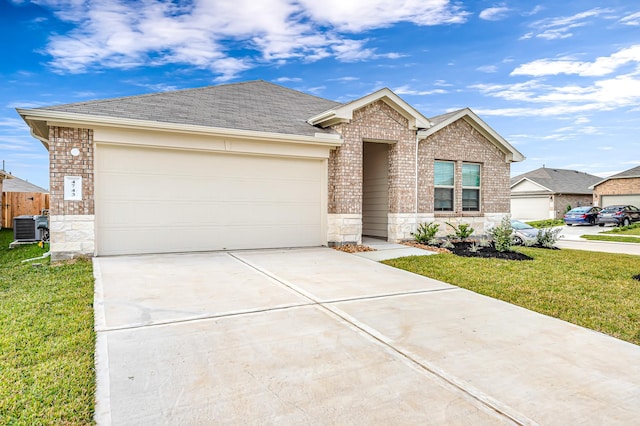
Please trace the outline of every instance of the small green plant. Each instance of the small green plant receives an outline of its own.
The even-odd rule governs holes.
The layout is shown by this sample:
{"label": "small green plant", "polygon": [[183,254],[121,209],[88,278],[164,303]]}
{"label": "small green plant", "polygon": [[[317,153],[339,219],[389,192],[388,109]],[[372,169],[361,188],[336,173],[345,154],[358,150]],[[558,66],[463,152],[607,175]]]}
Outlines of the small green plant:
{"label": "small green plant", "polygon": [[479,239],[478,243],[480,247],[485,248],[489,247],[491,246],[491,242],[490,239],[484,236],[483,236]]}
{"label": "small green plant", "polygon": [[571,209],[572,211],[572,207],[570,204],[566,206],[564,214],[565,213],[566,213],[570,211]]}
{"label": "small green plant", "polygon": [[415,233],[413,233],[416,242],[423,244],[431,244],[431,242],[436,241],[435,236],[439,229],[439,224],[432,222],[419,224]]}
{"label": "small green plant", "polygon": [[444,222],[454,230],[454,234],[450,236],[461,240],[465,240],[473,234],[474,230],[469,224],[462,223],[457,226],[448,222]]}
{"label": "small green plant", "polygon": [[541,246],[546,248],[550,248],[554,247],[558,239],[560,231],[560,228],[544,228],[539,231],[537,235],[536,242]]}
{"label": "small green plant", "polygon": [[500,224],[493,228],[489,231],[494,243],[495,249],[500,252],[506,252],[511,251],[513,242],[512,239],[512,234],[513,230],[509,216],[504,216]]}
{"label": "small green plant", "polygon": [[471,243],[469,247],[469,252],[474,253],[478,252],[480,248],[480,245],[476,242],[475,241]]}
{"label": "small green plant", "polygon": [[453,243],[450,240],[446,239],[448,240],[444,240],[441,245],[442,248],[451,249],[455,247]]}

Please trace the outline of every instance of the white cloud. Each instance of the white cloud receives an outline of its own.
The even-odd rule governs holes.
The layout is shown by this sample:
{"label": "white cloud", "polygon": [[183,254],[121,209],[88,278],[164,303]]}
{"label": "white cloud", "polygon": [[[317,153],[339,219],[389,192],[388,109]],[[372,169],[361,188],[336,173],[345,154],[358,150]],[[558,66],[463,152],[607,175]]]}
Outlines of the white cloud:
{"label": "white cloud", "polygon": [[595,81],[588,85],[580,86],[576,84],[554,86],[535,80],[513,84],[482,84],[470,86],[470,88],[478,90],[487,96],[532,105],[522,107],[487,109],[475,111],[479,114],[513,116],[559,116],[574,115],[581,116],[585,114],[604,111],[609,111],[622,108],[632,108],[640,102],[640,74],[628,74]]}
{"label": "white cloud", "polygon": [[443,89],[421,90],[423,91],[412,89],[407,85],[404,85],[392,90],[393,92],[399,95],[425,95],[440,94],[444,94],[448,92]]}
{"label": "white cloud", "polygon": [[493,73],[497,72],[498,68],[497,66],[493,65],[484,65],[486,66],[481,66],[475,69],[481,72],[489,73]]}
{"label": "white cloud", "polygon": [[482,10],[479,15],[480,19],[492,21],[497,21],[506,18],[507,14],[510,10],[509,8],[501,6],[502,7],[493,7]]}
{"label": "white cloud", "polygon": [[[260,62],[269,61],[279,63],[294,58],[310,62],[330,57],[346,62],[360,61],[383,58],[396,59],[402,56],[395,52],[378,52],[366,45],[368,41],[353,37],[354,33],[390,26],[400,22],[408,22],[417,25],[441,25],[465,22],[468,15],[460,6],[447,0],[351,0],[329,0],[322,2],[311,0],[202,0],[188,1],[147,0],[141,4],[120,0],[104,0],[97,2],[78,0],[40,0],[38,4],[49,9],[60,19],[74,26],[69,32],[51,35],[46,51],[52,58],[51,64],[55,70],[64,73],[79,73],[98,67],[127,69],[144,65],[185,64],[209,70],[219,75],[218,80],[227,80]],[[242,56],[230,54],[231,50],[247,52]]]}
{"label": "white cloud", "polygon": [[624,25],[635,26],[640,26],[640,12],[637,12],[630,15],[623,17],[619,22]]}
{"label": "white cloud", "polygon": [[399,22],[407,22],[425,26],[461,23],[465,22],[469,13],[464,11],[456,4],[452,4],[447,0],[415,0],[411,1],[393,0],[327,0],[323,1],[311,0],[300,0],[299,2],[303,7],[306,15],[310,17],[313,21],[321,25],[326,25],[341,31],[358,32],[371,29],[387,27]]}
{"label": "white cloud", "polygon": [[[549,40],[568,38],[574,36],[571,32],[572,29],[587,25],[589,18],[598,17],[611,12],[611,9],[595,8],[571,16],[547,19],[536,21],[531,25],[536,31],[535,37],[541,38]],[[533,33],[527,38],[533,37]]]}
{"label": "white cloud", "polygon": [[574,122],[574,124],[579,125],[589,123],[591,120],[589,118],[582,116],[580,117],[578,117]]}
{"label": "white cloud", "polygon": [[285,82],[301,82],[302,80],[301,78],[297,77],[281,77],[274,80],[275,81],[280,83]]}
{"label": "white cloud", "polygon": [[612,73],[618,68],[631,63],[640,64],[640,43],[620,50],[614,53],[609,56],[596,58],[593,62],[577,61],[570,58],[564,57],[556,59],[541,59],[525,64],[521,65],[512,71],[511,75],[522,75],[539,76],[563,74],[576,74],[582,76],[603,76]]}

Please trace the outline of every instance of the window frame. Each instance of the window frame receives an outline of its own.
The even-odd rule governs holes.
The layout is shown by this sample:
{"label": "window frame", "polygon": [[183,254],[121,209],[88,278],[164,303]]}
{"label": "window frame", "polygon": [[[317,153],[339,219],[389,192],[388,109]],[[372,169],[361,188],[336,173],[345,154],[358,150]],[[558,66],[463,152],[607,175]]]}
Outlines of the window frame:
{"label": "window frame", "polygon": [[[461,166],[462,178],[461,192],[462,204],[462,212],[480,212],[482,204],[481,196],[482,180],[482,164],[473,162],[462,162]],[[477,186],[464,185],[464,171],[465,165],[472,166],[477,166],[478,172],[477,178],[478,183]],[[477,191],[477,205],[470,207],[465,207],[465,191]]]}
{"label": "window frame", "polygon": [[[434,203],[434,212],[454,212],[456,203],[456,192],[455,188],[456,184],[456,161],[436,160],[434,162],[434,193],[433,197]],[[436,185],[436,164],[439,163],[448,164],[452,164],[452,185]],[[443,189],[448,190],[450,194],[451,204],[450,208],[438,208],[438,199],[437,197],[438,189],[442,190]]]}

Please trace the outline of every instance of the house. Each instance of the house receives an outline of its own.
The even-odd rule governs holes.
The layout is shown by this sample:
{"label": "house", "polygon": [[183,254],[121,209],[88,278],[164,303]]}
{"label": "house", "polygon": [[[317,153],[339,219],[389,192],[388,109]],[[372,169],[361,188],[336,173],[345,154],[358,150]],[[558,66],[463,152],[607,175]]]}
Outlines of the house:
{"label": "house", "polygon": [[2,214],[0,221],[3,227],[9,228],[13,228],[13,218],[22,215],[37,215],[41,214],[43,209],[49,209],[49,194],[47,190],[15,176],[12,176],[12,179],[5,181],[3,189],[0,189],[0,198]]}
{"label": "house", "polygon": [[411,239],[418,223],[429,221],[464,221],[482,232],[509,213],[509,187],[510,163],[525,158],[468,108],[428,119],[386,87],[349,103],[334,102],[263,81],[252,81],[201,88],[38,108],[17,110],[36,136],[50,152],[50,230],[52,259],[61,259],[81,255],[103,255],[331,245],[361,242],[363,234],[396,241]]}
{"label": "house", "polygon": [[603,180],[600,180],[591,186],[593,190],[593,203],[602,207],[619,204],[633,205],[640,208],[640,166],[635,167],[609,177]]}
{"label": "house", "polygon": [[[3,170],[0,170],[0,194],[2,194],[3,188],[3,183],[4,181],[12,178],[12,176],[8,173]],[[0,208],[0,229],[2,228],[3,218],[3,210],[4,209]],[[0,196],[0,200],[1,202],[1,198]]]}
{"label": "house", "polygon": [[561,219],[568,208],[591,205],[593,190],[588,187],[602,179],[600,177],[573,170],[547,168],[543,167],[511,178],[511,213],[513,218],[527,220]]}

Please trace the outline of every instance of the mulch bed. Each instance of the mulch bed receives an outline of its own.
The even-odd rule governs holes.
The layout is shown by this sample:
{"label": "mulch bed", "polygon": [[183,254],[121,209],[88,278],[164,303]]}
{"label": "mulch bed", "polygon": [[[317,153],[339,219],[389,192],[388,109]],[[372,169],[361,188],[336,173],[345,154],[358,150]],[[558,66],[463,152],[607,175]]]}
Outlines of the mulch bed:
{"label": "mulch bed", "polygon": [[347,245],[336,246],[332,247],[336,250],[348,253],[356,253],[361,252],[376,251],[376,250],[370,247],[362,245],[350,244],[345,244]]}
{"label": "mulch bed", "polygon": [[517,252],[498,252],[492,244],[486,247],[478,247],[475,251],[471,248],[473,243],[469,242],[453,242],[454,247],[449,249],[454,254],[465,257],[495,258],[499,259],[523,261],[524,260],[534,260],[530,256]]}
{"label": "mulch bed", "polygon": [[453,242],[453,247],[449,249],[445,248],[425,245],[412,241],[402,243],[406,245],[440,253],[452,253],[459,256],[468,257],[495,258],[509,260],[532,260],[533,258],[518,252],[498,252],[493,245],[485,247],[479,247],[475,252],[471,247],[474,242]]}
{"label": "mulch bed", "polygon": [[634,275],[632,278],[636,280],[640,281],[640,274],[636,274],[638,275]]}

